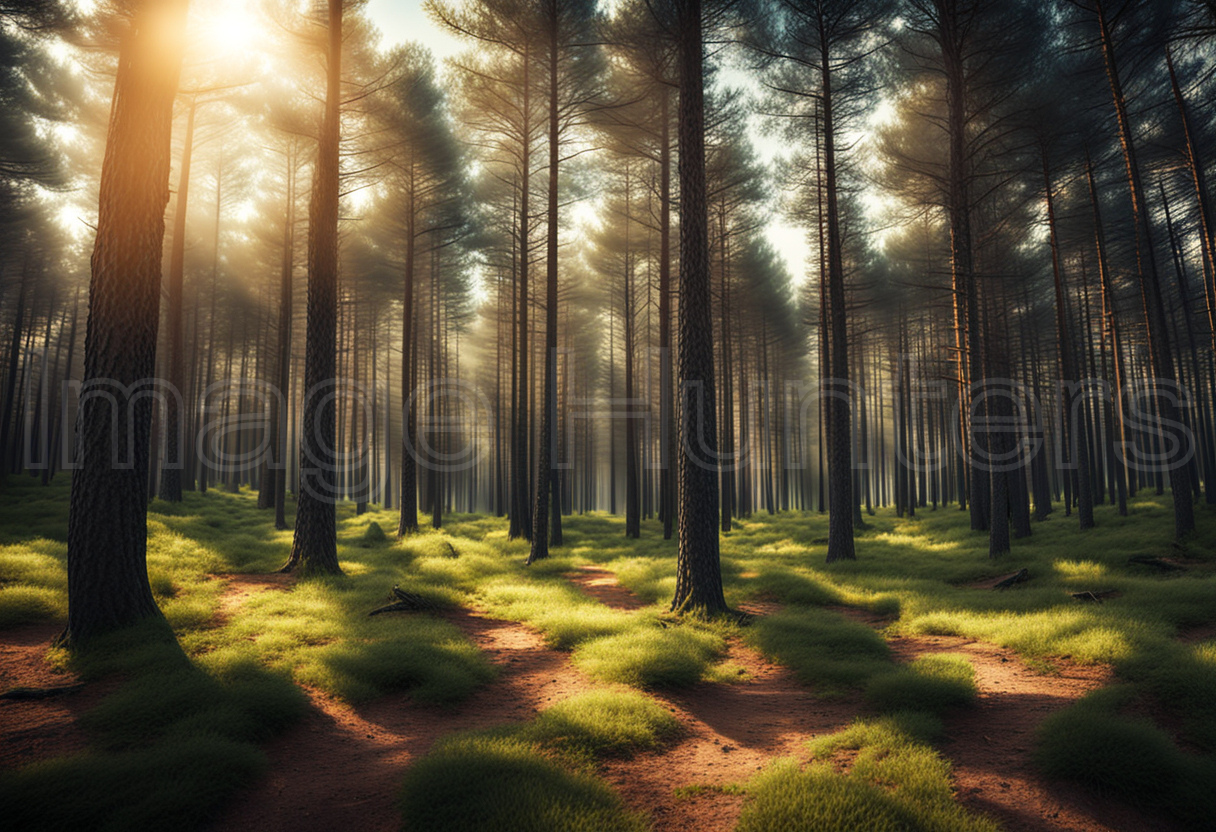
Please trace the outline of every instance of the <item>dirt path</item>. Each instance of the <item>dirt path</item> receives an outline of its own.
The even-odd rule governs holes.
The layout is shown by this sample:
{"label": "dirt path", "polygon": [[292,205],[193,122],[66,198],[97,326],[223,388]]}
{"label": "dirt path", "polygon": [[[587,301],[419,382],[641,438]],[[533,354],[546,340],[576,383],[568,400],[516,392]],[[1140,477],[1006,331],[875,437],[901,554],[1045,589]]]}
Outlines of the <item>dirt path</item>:
{"label": "dirt path", "polygon": [[295,584],[297,577],[294,573],[251,574],[247,573],[226,573],[215,575],[215,579],[224,581],[227,585],[209,625],[216,628],[226,623],[239,608],[251,598],[269,590],[285,589]]}
{"label": "dirt path", "polygon": [[515,623],[490,619],[476,612],[458,611],[445,616],[474,642],[499,669],[499,678],[451,709],[417,704],[405,694],[392,695],[355,708],[310,689],[311,706],[303,722],[264,748],[270,759],[270,773],[251,791],[243,795],[215,824],[215,829],[266,832],[327,832],[356,828],[362,832],[387,832],[399,829],[400,817],[393,805],[405,766],[428,751],[436,740],[450,733],[527,720],[546,705],[590,688],[591,684],[569,665],[568,655],[547,648],[539,635]]}
{"label": "dirt path", "polygon": [[[807,759],[806,742],[816,735],[841,729],[860,713],[856,703],[816,699],[813,690],[798,682],[791,670],[766,660],[757,652],[734,639],[729,641],[726,661],[744,669],[746,680],[733,684],[701,683],[686,690],[651,694],[670,708],[685,730],[682,739],[660,752],[649,752],[628,760],[610,760],[601,765],[601,772],[632,808],[650,813],[656,832],[729,832],[736,823],[744,796],[713,789],[747,780],[775,757],[789,756]],[[585,567],[567,576],[591,596],[613,608],[630,610],[646,605],[629,590],[618,584],[614,574],[598,567]],[[691,790],[676,798],[677,787],[711,787]]]}
{"label": "dirt path", "polygon": [[586,594],[611,608],[623,610],[636,610],[647,606],[645,602],[627,588],[619,584],[615,573],[597,566],[581,566],[575,572],[566,573],[565,577],[577,586]]}
{"label": "dirt path", "polygon": [[[1153,832],[1177,829],[1176,825],[1120,804],[1102,800],[1079,787],[1049,783],[1035,771],[1031,757],[1035,730],[1044,718],[1112,680],[1110,667],[1057,664],[1057,674],[1047,675],[1024,664],[1012,651],[966,638],[935,637],[888,637],[895,658],[904,663],[926,653],[952,652],[964,655],[974,666],[980,692],[976,706],[952,715],[947,722],[947,736],[940,749],[953,763],[956,791],[963,805],[997,818],[1008,832],[1063,830],[1070,832]],[[669,805],[657,791],[687,784],[670,773],[702,773],[701,783],[719,785],[744,780],[773,756],[805,757],[804,742],[816,733],[829,733],[850,722],[858,710],[846,704],[819,702],[783,668],[772,664],[742,645],[731,643],[729,659],[748,669],[754,680],[740,685],[700,685],[683,694],[660,697],[681,709],[676,713],[689,728],[691,737],[639,771],[628,763],[619,763],[613,782],[631,804],[653,812],[656,830],[729,830],[737,817],[742,797],[713,791]],[[606,570],[588,566],[572,577],[588,594],[611,606],[628,609],[642,604]],[[853,608],[832,609],[877,629],[890,624],[893,619]],[[772,605],[762,605],[752,613],[773,612]]]}
{"label": "dirt path", "polygon": [[1167,820],[1150,816],[1115,801],[1102,800],[1086,790],[1067,784],[1052,784],[1039,774],[1032,762],[1035,731],[1044,718],[1111,681],[1113,674],[1109,666],[1083,666],[1057,661],[1054,673],[1045,673],[1025,665],[1013,651],[970,639],[942,636],[888,637],[895,658],[903,663],[924,654],[947,652],[963,655],[974,666],[979,694],[976,705],[950,715],[946,722],[946,738],[939,749],[953,763],[956,792],[962,804],[996,818],[1008,832],[1038,832],[1042,830],[1077,832],[1151,832],[1179,828]]}
{"label": "dirt path", "polygon": [[[0,700],[0,769],[15,768],[37,760],[82,751],[87,745],[87,736],[77,723],[78,716],[93,706],[116,685],[96,683],[77,691],[43,699],[25,700]],[[44,660],[52,641],[63,629],[63,623],[49,623],[12,628],[0,632],[0,692],[18,687],[41,688],[75,684],[78,680],[74,674],[57,672]]]}
{"label": "dirt path", "polygon": [[[571,666],[568,654],[546,647],[541,636],[519,624],[463,610],[445,614],[499,669],[499,677],[459,705],[448,709],[418,704],[402,693],[353,708],[317,690],[308,690],[311,706],[300,724],[264,748],[270,760],[269,774],[227,808],[214,824],[215,829],[245,832],[326,832],[337,829],[389,832],[400,827],[394,801],[404,769],[446,734],[527,720],[547,705],[597,686]],[[745,670],[745,680],[735,684],[703,683],[682,691],[653,693],[683,725],[683,735],[665,750],[602,762],[600,772],[632,808],[649,813],[656,832],[730,832],[737,819],[744,797],[715,788],[744,781],[776,756],[806,758],[805,743],[813,736],[838,730],[860,714],[855,703],[819,700],[787,670],[732,639],[726,660]],[[945,637],[892,637],[890,643],[897,659],[907,661],[927,652],[963,653],[975,667],[981,693],[977,705],[950,718],[942,751],[954,764],[957,793],[963,804],[996,817],[1008,831],[1069,830],[1076,832],[1164,832],[1177,827],[1122,806],[1106,803],[1082,789],[1048,784],[1034,772],[1030,759],[1034,729],[1045,716],[1110,680],[1107,668],[1061,665],[1058,675],[1044,675],[1020,662],[1012,652],[973,640]],[[84,749],[86,739],[75,719],[108,692],[93,685],[78,693],[32,702],[0,702],[0,768]],[[0,634],[0,687],[61,685],[75,680],[53,671],[43,658],[60,625],[14,628]],[[606,570],[588,566],[566,576],[588,594],[615,609],[634,610],[647,606]],[[225,575],[228,587],[216,610],[216,624],[230,618],[250,596],[291,586],[291,576]],[[874,627],[890,622],[853,615]],[[761,604],[753,613],[772,612]]]}

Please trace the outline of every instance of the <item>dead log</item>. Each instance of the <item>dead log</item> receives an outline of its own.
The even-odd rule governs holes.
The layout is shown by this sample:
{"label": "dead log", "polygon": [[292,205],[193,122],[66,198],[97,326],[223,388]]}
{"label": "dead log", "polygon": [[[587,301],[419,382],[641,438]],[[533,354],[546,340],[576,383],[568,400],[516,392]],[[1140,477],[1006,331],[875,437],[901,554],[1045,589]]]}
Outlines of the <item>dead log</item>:
{"label": "dead log", "polygon": [[1131,556],[1128,560],[1129,565],[1140,565],[1152,567],[1164,572],[1177,571],[1185,571],[1185,567],[1175,562],[1154,556],[1147,555]]}
{"label": "dead log", "polygon": [[393,603],[380,607],[369,612],[368,617],[387,612],[411,612],[430,611],[435,609],[437,605],[422,597],[405,591],[394,585],[391,592],[397,600]]}
{"label": "dead log", "polygon": [[0,693],[0,700],[23,701],[46,699],[77,692],[85,688],[83,683],[36,688],[32,687],[16,687]]}
{"label": "dead log", "polygon": [[996,581],[992,586],[992,590],[1002,590],[1007,589],[1019,583],[1024,582],[1029,580],[1029,572],[1025,567],[1018,571],[1002,578]]}

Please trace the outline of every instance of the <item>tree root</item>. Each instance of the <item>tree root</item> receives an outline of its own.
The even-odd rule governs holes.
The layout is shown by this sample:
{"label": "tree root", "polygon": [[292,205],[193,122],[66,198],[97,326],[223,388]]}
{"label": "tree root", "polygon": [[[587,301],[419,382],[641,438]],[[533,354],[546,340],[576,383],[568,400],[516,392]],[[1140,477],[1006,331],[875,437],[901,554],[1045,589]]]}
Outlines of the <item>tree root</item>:
{"label": "tree root", "polygon": [[45,699],[77,692],[85,688],[83,683],[36,688],[32,687],[16,687],[0,693],[0,700],[19,701],[24,701]]}

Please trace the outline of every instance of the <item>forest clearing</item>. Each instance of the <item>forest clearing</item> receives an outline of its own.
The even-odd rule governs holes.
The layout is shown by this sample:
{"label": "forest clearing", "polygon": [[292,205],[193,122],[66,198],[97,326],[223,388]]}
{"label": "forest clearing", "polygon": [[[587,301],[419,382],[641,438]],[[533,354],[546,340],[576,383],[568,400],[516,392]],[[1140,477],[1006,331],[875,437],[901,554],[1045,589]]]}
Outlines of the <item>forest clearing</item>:
{"label": "forest clearing", "polygon": [[1,0],[0,5],[0,824],[5,830],[307,832],[1216,832],[1216,218],[1210,180],[1216,140],[1216,1],[1192,0]]}

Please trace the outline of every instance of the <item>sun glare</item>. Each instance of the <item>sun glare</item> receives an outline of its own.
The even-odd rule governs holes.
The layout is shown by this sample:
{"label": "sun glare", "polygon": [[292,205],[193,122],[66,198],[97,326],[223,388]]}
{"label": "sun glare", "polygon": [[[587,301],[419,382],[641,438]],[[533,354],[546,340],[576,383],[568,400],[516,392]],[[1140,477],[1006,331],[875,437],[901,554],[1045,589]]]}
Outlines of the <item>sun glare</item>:
{"label": "sun glare", "polygon": [[255,47],[263,23],[253,8],[238,0],[214,0],[209,3],[195,4],[192,8],[192,14],[197,18],[191,21],[191,31],[197,33],[197,47],[205,59],[238,58],[248,55]]}

